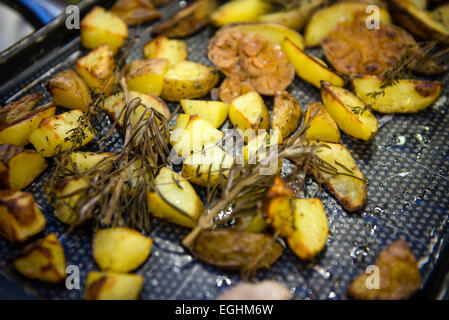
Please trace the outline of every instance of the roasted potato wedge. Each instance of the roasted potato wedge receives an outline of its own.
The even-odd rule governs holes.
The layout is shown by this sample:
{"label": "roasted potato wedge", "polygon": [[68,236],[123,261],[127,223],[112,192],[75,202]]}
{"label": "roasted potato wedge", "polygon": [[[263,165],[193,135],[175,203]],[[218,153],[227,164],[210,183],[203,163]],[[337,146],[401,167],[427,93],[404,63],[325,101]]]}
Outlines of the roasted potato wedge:
{"label": "roasted potato wedge", "polygon": [[203,150],[194,153],[186,157],[183,163],[182,172],[182,176],[192,183],[202,186],[215,186],[220,184],[222,178],[225,181],[229,173],[229,170],[232,166],[234,162],[234,158],[228,154],[219,147],[210,143],[204,145]]}
{"label": "roasted potato wedge", "polygon": [[112,92],[113,86],[116,80],[114,73],[115,65],[112,52],[107,45],[101,45],[76,61],[75,66],[76,72],[95,93],[103,93],[106,97]]}
{"label": "roasted potato wedge", "polygon": [[[320,45],[322,40],[334,29],[337,24],[344,22],[351,22],[358,16],[368,16],[371,14],[365,12],[368,5],[366,2],[344,2],[338,3],[318,11],[312,16],[307,25],[305,31],[305,41],[306,47],[312,47]],[[387,10],[379,8],[380,24],[391,24],[391,18]]]}
{"label": "roasted potato wedge", "polygon": [[316,179],[323,184],[328,191],[334,196],[345,210],[349,212],[354,212],[362,208],[366,202],[367,194],[366,181],[364,176],[358,167],[349,151],[342,144],[336,144],[320,142],[324,146],[315,151],[317,156],[335,168],[336,174],[312,172]]}
{"label": "roasted potato wedge", "polygon": [[302,30],[312,14],[322,5],[324,1],[320,0],[312,0],[300,5],[300,6],[285,10],[261,15],[258,19],[260,21],[277,23],[298,31]]}
{"label": "roasted potato wedge", "polygon": [[[414,113],[425,109],[435,102],[441,93],[442,89],[442,83],[436,81],[407,79],[399,80],[392,86],[381,88],[383,79],[375,76],[355,77],[352,82],[356,95],[365,103],[370,105],[376,111],[384,113]],[[374,97],[373,93],[379,93]]]}
{"label": "roasted potato wedge", "polygon": [[[440,39],[449,36],[449,29],[445,27],[442,23],[432,17],[431,13],[425,10],[419,8],[414,4],[405,0],[387,0],[388,7],[393,16],[395,21],[411,33],[426,40],[433,39]],[[447,39],[445,43],[448,43]]]}
{"label": "roasted potato wedge", "polygon": [[86,195],[85,191],[89,186],[88,182],[82,178],[68,176],[52,181],[45,186],[48,201],[54,209],[54,215],[63,223],[71,225],[77,225],[83,222],[80,218],[76,209],[77,202],[82,200]]}
{"label": "roasted potato wedge", "polygon": [[152,31],[152,34],[167,36],[169,38],[181,38],[186,37],[195,33],[202,29],[202,28],[208,24],[210,18],[210,14],[213,13],[217,6],[217,0],[196,0],[183,9],[175,13],[175,14],[156,26]]}
{"label": "roasted potato wedge", "polygon": [[63,248],[54,234],[52,233],[46,237],[35,242],[25,247],[19,255],[14,258],[13,263],[14,267],[23,275],[28,278],[51,283],[59,283],[65,280],[66,276],[66,263]]}
{"label": "roasted potato wedge", "polygon": [[188,54],[187,47],[187,43],[182,40],[169,39],[164,36],[158,36],[150,41],[144,45],[143,50],[144,55],[147,59],[152,58],[156,58],[167,59],[171,68],[175,66],[178,63],[187,59]]}
{"label": "roasted potato wedge", "polygon": [[77,151],[79,152],[72,152],[70,155],[70,161],[72,162],[67,162],[66,165],[67,168],[72,170],[75,165],[79,172],[83,173],[87,171],[95,166],[100,163],[102,165],[107,161],[112,159],[116,156],[110,152],[94,153],[96,152],[83,152]]}
{"label": "roasted potato wedge", "polygon": [[[134,91],[130,91],[129,96],[130,100],[140,98],[142,106],[135,109],[135,111],[131,114],[130,119],[131,124],[135,124],[139,120],[142,115],[142,113],[146,111],[148,116],[150,116],[149,112],[145,108],[144,106],[155,110],[164,116],[168,120],[170,117],[170,112],[167,105],[164,101],[157,97],[139,92]],[[106,98],[104,102],[101,106],[102,110],[106,112],[114,121],[118,121],[117,123],[120,128],[123,128],[124,124],[124,117],[125,117],[123,109],[125,108],[125,96],[123,92],[119,92],[110,96]]]}
{"label": "roasted potato wedge", "polygon": [[9,144],[23,147],[29,143],[29,137],[32,131],[37,128],[42,119],[53,116],[55,113],[56,107],[54,103],[31,110],[37,102],[41,99],[41,95],[34,94],[28,95],[19,100],[0,108],[0,144]]}
{"label": "roasted potato wedge", "polygon": [[364,140],[369,140],[378,132],[378,123],[376,118],[366,106],[364,102],[351,92],[343,88],[332,85],[326,82],[322,82],[321,93],[323,104],[326,109],[335,121],[342,131],[353,137]]}
{"label": "roasted potato wedge", "polygon": [[217,32],[226,31],[239,30],[239,31],[258,34],[260,36],[281,46],[286,38],[290,39],[293,43],[301,49],[304,49],[304,41],[302,36],[296,31],[282,25],[276,23],[266,22],[249,22],[245,23],[238,23],[229,25],[222,28]]}
{"label": "roasted potato wedge", "polygon": [[215,128],[212,124],[196,115],[180,114],[176,122],[170,137],[170,142],[177,153],[181,156],[188,156],[192,152],[200,151],[206,143],[217,144],[224,136],[223,132]]}
{"label": "roasted potato wedge", "polygon": [[286,53],[290,62],[294,65],[297,75],[302,79],[310,83],[319,89],[321,86],[321,81],[323,80],[337,86],[343,86],[345,82],[344,78],[330,68],[323,62],[317,58],[306,53],[298,47],[290,40],[286,39],[283,44],[283,49]]}
{"label": "roasted potato wedge", "polygon": [[270,131],[270,135],[264,130],[259,131],[258,135],[248,140],[247,145],[242,148],[243,159],[245,163],[254,164],[262,164],[263,173],[262,171],[261,174],[272,174],[276,173],[280,171],[282,167],[282,160],[281,158],[269,160],[271,161],[271,163],[267,161],[270,154],[270,152],[278,152],[278,145],[282,143],[282,136],[278,129]]}
{"label": "roasted potato wedge", "polygon": [[111,8],[110,12],[115,14],[121,19],[129,26],[130,26],[158,19],[161,17],[161,13],[157,10],[151,0],[117,0]]}
{"label": "roasted potato wedge", "polygon": [[[81,123],[82,121],[83,112],[79,110],[74,110],[46,118],[42,120],[38,127],[32,132],[29,139],[34,148],[45,157],[51,157],[62,151],[79,148],[90,142],[94,137],[94,132],[89,122],[85,123]],[[81,141],[71,141],[72,133],[73,129],[82,127],[83,135]]]}
{"label": "roasted potato wedge", "polygon": [[211,15],[211,19],[212,23],[216,26],[222,26],[233,23],[240,22],[256,21],[261,15],[266,13],[270,11],[271,7],[270,2],[265,0],[232,0],[227,3],[221,6]]}
{"label": "roasted potato wedge", "polygon": [[108,45],[108,46],[114,54],[123,44],[128,36],[128,29],[126,24],[116,14],[101,7],[95,6],[83,19],[81,22],[81,42],[83,46],[90,49],[94,49],[101,45]]}
{"label": "roasted potato wedge", "polygon": [[229,118],[232,124],[239,129],[243,130],[243,135],[246,141],[247,141],[256,135],[258,129],[268,129],[270,125],[270,116],[263,100],[257,92],[250,92],[236,98],[231,101],[229,111]]}
{"label": "roasted potato wedge", "polygon": [[191,115],[197,115],[201,118],[208,121],[216,128],[218,128],[224,123],[228,116],[229,104],[224,102],[216,101],[206,101],[196,100],[182,99],[180,103],[185,113]]}
{"label": "roasted potato wedge", "polygon": [[296,130],[301,121],[303,112],[299,102],[295,97],[290,94],[286,92],[280,92],[275,95],[271,123],[271,127],[280,131],[283,140]]}
{"label": "roasted potato wedge", "polygon": [[88,107],[92,100],[88,87],[80,77],[72,70],[64,70],[53,76],[47,84],[47,89],[50,93],[55,104],[58,106],[70,109],[79,109],[83,111],[87,111]]}
{"label": "roasted potato wedge", "polygon": [[108,272],[92,271],[88,273],[86,282],[85,295],[86,300],[137,300],[143,287],[144,277],[140,275],[118,273],[114,272]]}
{"label": "roasted potato wedge", "polygon": [[126,273],[135,269],[141,265],[148,257],[151,251],[152,239],[143,235],[139,232],[133,229],[121,227],[116,228],[100,229],[95,232],[93,243],[93,255],[96,262],[101,269],[105,271],[110,271]]}
{"label": "roasted potato wedge", "polygon": [[[258,269],[267,268],[274,263],[282,254],[282,246],[270,236],[263,234],[233,231],[224,229],[217,229],[215,230],[202,231],[196,239],[194,245],[193,250],[199,259],[213,266],[224,269],[234,271],[253,271]],[[264,254],[261,259],[257,260],[262,253]]]}
{"label": "roasted potato wedge", "polygon": [[45,159],[40,153],[30,149],[24,149],[24,148],[12,145],[2,144],[4,145],[0,145],[0,188],[16,190],[21,190],[29,185],[48,167]]}
{"label": "roasted potato wedge", "polygon": [[153,58],[155,59],[137,60],[126,65],[123,71],[123,73],[127,83],[128,89],[131,90],[153,95],[160,96],[161,94],[164,82],[164,77],[168,69],[169,61],[166,59]]}
{"label": "roasted potato wedge", "polygon": [[46,219],[40,210],[36,205],[33,197],[31,193],[18,191],[6,190],[0,190],[0,234],[11,242],[23,242],[44,230],[46,223]]}
{"label": "roasted potato wedge", "polygon": [[173,68],[168,70],[165,75],[161,97],[166,100],[171,101],[178,101],[184,99],[192,99],[204,96],[213,88],[214,88],[218,81],[218,70],[195,62],[187,61],[182,61]]}
{"label": "roasted potato wedge", "polygon": [[[305,118],[305,123],[309,123],[308,127],[306,131],[306,140],[315,140],[327,142],[338,143],[340,142],[340,132],[338,127],[335,121],[331,116],[326,110],[321,103],[315,102],[308,107]],[[313,116],[313,119],[310,118]]]}
{"label": "roasted potato wedge", "polygon": [[352,282],[347,291],[347,295],[355,299],[368,300],[393,300],[408,299],[421,288],[421,278],[418,264],[415,257],[408,244],[405,240],[399,239],[394,242],[385,249],[381,251],[374,265],[378,268],[379,272],[378,276],[379,278],[378,288],[375,287],[376,284],[371,282],[369,278],[372,274],[365,273],[359,276]]}
{"label": "roasted potato wedge", "polygon": [[147,196],[148,206],[151,214],[156,217],[174,223],[190,228],[195,227],[198,219],[204,210],[204,206],[193,188],[187,180],[165,166],[161,169],[154,182],[157,189],[148,193]]}
{"label": "roasted potato wedge", "polygon": [[292,202],[292,206],[294,215],[293,222],[293,228],[294,230],[287,239],[288,244],[291,250],[301,259],[307,260],[312,258],[322,251],[327,241],[328,232],[329,232],[326,214],[321,200],[317,198],[311,199],[294,199]]}

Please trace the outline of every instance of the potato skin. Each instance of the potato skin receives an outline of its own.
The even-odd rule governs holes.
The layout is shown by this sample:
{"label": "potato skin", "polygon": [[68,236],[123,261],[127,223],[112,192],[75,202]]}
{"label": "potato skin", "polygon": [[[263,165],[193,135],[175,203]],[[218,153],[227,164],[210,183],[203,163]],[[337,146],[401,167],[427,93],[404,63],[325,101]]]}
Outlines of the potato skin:
{"label": "potato skin", "polygon": [[115,14],[125,22],[129,26],[130,26],[158,19],[161,17],[161,13],[156,9],[151,0],[119,0],[111,7],[110,11]]}
{"label": "potato skin", "polygon": [[182,61],[173,68],[168,70],[165,75],[161,96],[164,100],[173,101],[179,101],[182,99],[192,99],[204,96],[210,92],[218,82],[218,70],[198,63],[187,61]]}
{"label": "potato skin", "polygon": [[259,234],[246,232],[232,231],[224,229],[215,229],[217,230],[202,231],[196,239],[194,245],[193,250],[196,254],[198,258],[207,263],[219,268],[234,271],[245,271],[263,250],[267,250],[264,256],[253,268],[256,269],[267,268],[275,262],[282,255],[282,247],[278,242],[274,241],[271,237],[264,234]]}
{"label": "potato skin", "polygon": [[55,74],[47,84],[47,89],[50,93],[56,105],[70,109],[79,109],[83,111],[87,110],[90,103],[92,101],[88,87],[80,77],[72,70],[66,70]]}
{"label": "potato skin", "polygon": [[86,300],[134,300],[138,299],[140,293],[145,279],[140,275],[111,272],[90,271],[87,277],[85,292],[85,296]]}
{"label": "potato skin", "polygon": [[286,92],[277,92],[274,99],[274,104],[272,116],[272,128],[277,129],[281,132],[283,140],[292,133],[295,131],[301,121],[303,112],[299,102],[295,97],[290,94]]}
{"label": "potato skin", "polygon": [[407,242],[403,239],[399,239],[392,243],[387,248],[383,249],[376,260],[375,264],[379,269],[379,289],[374,288],[370,289],[367,288],[367,281],[370,274],[364,273],[356,278],[347,289],[347,295],[355,299],[368,300],[392,300],[407,299],[411,297],[414,293],[418,291],[421,285],[421,278],[420,273],[416,259]]}

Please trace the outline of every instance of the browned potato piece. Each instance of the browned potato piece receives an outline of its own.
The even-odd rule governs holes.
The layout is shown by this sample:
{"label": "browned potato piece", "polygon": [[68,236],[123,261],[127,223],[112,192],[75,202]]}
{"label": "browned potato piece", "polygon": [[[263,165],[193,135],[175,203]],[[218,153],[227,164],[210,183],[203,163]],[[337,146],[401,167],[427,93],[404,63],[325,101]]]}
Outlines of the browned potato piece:
{"label": "browned potato piece", "polygon": [[164,77],[168,68],[169,61],[166,59],[153,58],[155,59],[137,60],[126,65],[123,71],[123,73],[127,83],[128,89],[131,90],[153,95],[160,96],[162,91],[164,81]]}
{"label": "browned potato piece", "polygon": [[280,130],[283,139],[284,139],[297,129],[302,117],[302,109],[299,102],[295,97],[290,94],[286,92],[277,92],[274,99],[274,104],[271,124],[272,128]]}
{"label": "browned potato piece", "polygon": [[153,29],[152,34],[163,35],[169,38],[181,38],[186,37],[195,33],[204,27],[209,21],[210,14],[214,11],[217,6],[217,0],[197,0],[185,8],[179,11],[158,25]]}
{"label": "browned potato piece", "polygon": [[28,278],[44,281],[44,282],[57,283],[64,281],[66,277],[66,263],[63,248],[54,234],[52,233],[45,238],[37,241],[25,247],[21,253],[13,259],[13,266],[23,275]]}
{"label": "browned potato piece", "polygon": [[35,203],[31,193],[18,191],[6,190],[0,190],[0,234],[11,242],[23,242],[42,231],[45,227],[47,220]]}
{"label": "browned potato piece", "polygon": [[112,92],[113,85],[116,79],[114,77],[114,64],[113,53],[107,45],[101,45],[76,61],[75,66],[76,71],[85,82],[95,93],[99,93],[103,92],[106,97]]}
{"label": "browned potato piece", "polygon": [[164,36],[159,36],[144,45],[143,50],[144,55],[147,59],[150,58],[161,58],[169,60],[170,64],[170,67],[174,67],[178,63],[187,59],[188,54],[187,47],[187,43],[182,40],[169,39]]}
{"label": "browned potato piece", "polygon": [[421,287],[421,278],[420,273],[416,259],[408,244],[405,240],[399,239],[394,242],[381,252],[375,262],[375,266],[379,268],[378,279],[379,288],[376,288],[376,280],[372,281],[373,274],[364,273],[358,277],[352,282],[347,291],[347,295],[355,299],[370,300],[391,300],[408,299]]}
{"label": "browned potato piece", "polygon": [[351,212],[357,211],[363,207],[366,201],[367,194],[366,181],[364,176],[358,167],[349,151],[342,144],[325,143],[319,143],[326,146],[321,148],[316,151],[316,155],[323,160],[334,167],[338,173],[334,175],[332,174],[322,172],[318,174],[313,172],[317,180],[321,182],[338,201],[345,210]]}
{"label": "browned potato piece", "polygon": [[113,6],[111,7],[110,11],[115,14],[119,17],[129,26],[158,19],[162,16],[160,13],[155,7],[151,0],[117,0]]}
{"label": "browned potato piece", "polygon": [[145,278],[140,275],[118,273],[114,272],[106,272],[92,271],[87,275],[85,294],[86,300],[135,300],[139,297]]}
{"label": "browned potato piece", "polygon": [[72,70],[66,70],[55,74],[47,84],[47,88],[51,95],[54,102],[57,106],[64,107],[70,109],[79,109],[83,111],[87,110],[90,103],[92,101],[88,87],[80,77]]}
{"label": "browned potato piece", "polygon": [[[217,230],[202,231],[195,241],[193,250],[201,260],[216,267],[236,271],[248,271],[248,267],[252,270],[267,268],[275,262],[282,255],[282,246],[268,235],[245,232],[241,232],[222,229],[215,229]],[[265,252],[262,258],[254,265],[252,265],[263,251]]]}
{"label": "browned potato piece", "polygon": [[56,108],[55,104],[53,103],[31,110],[42,98],[42,94],[29,94],[18,100],[10,103],[0,109],[0,144],[9,144],[19,146],[26,146],[29,142],[29,137],[31,133],[39,124],[41,120],[54,115]]}
{"label": "browned potato piece", "polygon": [[0,146],[0,188],[3,188],[15,190],[19,190],[23,189],[29,185],[47,168],[47,164],[43,156],[37,151],[11,145],[4,144]]}
{"label": "browned potato piece", "polygon": [[421,9],[409,1],[403,0],[388,0],[388,7],[395,21],[407,30],[417,36],[426,40],[433,39],[440,39],[449,36],[449,29],[437,20],[433,18],[429,11]]}
{"label": "browned potato piece", "polygon": [[101,45],[106,45],[115,53],[123,44],[128,36],[128,30],[127,26],[116,14],[101,7],[95,6],[83,19],[81,22],[81,42],[83,46],[90,49],[94,49]]}

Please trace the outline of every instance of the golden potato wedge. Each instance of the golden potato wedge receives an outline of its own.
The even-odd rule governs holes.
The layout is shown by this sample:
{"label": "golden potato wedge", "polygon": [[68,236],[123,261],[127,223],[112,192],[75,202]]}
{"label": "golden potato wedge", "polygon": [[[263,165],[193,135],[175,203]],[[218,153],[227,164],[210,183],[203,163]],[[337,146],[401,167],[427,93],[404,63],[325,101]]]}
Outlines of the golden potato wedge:
{"label": "golden potato wedge", "polygon": [[210,122],[215,128],[219,128],[224,122],[227,119],[229,107],[228,103],[217,101],[206,101],[198,100],[182,99],[180,103],[185,113],[191,115],[197,115],[201,118]]}
{"label": "golden potato wedge", "polygon": [[[94,132],[89,122],[85,123],[81,123],[83,118],[83,112],[79,110],[73,110],[61,114],[46,118],[42,120],[38,127],[31,133],[29,140],[38,152],[45,157],[51,157],[60,152],[72,149],[80,148],[90,142],[94,137]],[[81,139],[75,139],[78,141],[73,141],[74,129],[82,127],[83,133]]]}
{"label": "golden potato wedge", "polygon": [[112,92],[113,86],[116,80],[114,73],[115,65],[112,52],[107,45],[101,45],[76,61],[75,66],[76,71],[78,74],[93,91],[98,94],[103,93],[106,97]]}
{"label": "golden potato wedge", "polygon": [[85,296],[86,300],[137,300],[143,287],[144,277],[140,275],[109,272],[92,271],[88,273],[85,290]]}
{"label": "golden potato wedge", "polygon": [[187,59],[188,54],[187,47],[187,43],[182,40],[169,39],[164,36],[158,36],[150,41],[144,45],[143,50],[144,55],[146,59],[153,58],[158,58],[167,59],[169,62],[169,67],[172,68],[178,63]]}
{"label": "golden potato wedge", "polygon": [[381,88],[383,80],[380,77],[372,76],[355,77],[352,82],[356,95],[365,103],[370,105],[376,111],[384,113],[414,113],[425,109],[435,102],[441,93],[442,89],[442,83],[436,81],[404,79],[398,80],[394,85]]}
{"label": "golden potato wedge", "polygon": [[76,225],[82,222],[79,218],[78,213],[76,210],[76,203],[85,196],[84,190],[88,189],[89,183],[82,178],[68,176],[63,178],[52,181],[45,186],[48,201],[54,209],[54,215],[63,223],[71,225]]}
{"label": "golden potato wedge", "polygon": [[[334,29],[336,25],[342,22],[350,22],[354,20],[356,16],[369,16],[372,12],[367,13],[366,9],[369,4],[365,2],[348,2],[341,2],[315,12],[307,24],[305,31],[305,41],[306,47],[312,47],[320,45],[321,41]],[[391,18],[387,10],[379,7],[379,16],[381,24],[391,24]]]}
{"label": "golden potato wedge", "polygon": [[268,223],[278,232],[281,237],[288,238],[294,231],[294,218],[292,202],[293,200],[293,190],[287,185],[283,179],[278,176],[276,176],[272,186],[267,191],[262,202],[262,210],[264,213]]}
{"label": "golden potato wedge", "polygon": [[290,94],[286,92],[279,92],[275,95],[271,123],[271,127],[280,131],[283,140],[296,130],[299,125],[301,121],[303,112],[301,106],[299,102],[295,97]]}
{"label": "golden potato wedge", "polygon": [[94,258],[101,270],[126,273],[135,269],[141,265],[148,257],[151,251],[152,239],[143,235],[139,232],[133,229],[122,227],[115,228],[101,229],[95,232],[92,248]]}
{"label": "golden potato wedge", "polygon": [[297,75],[302,79],[310,83],[319,89],[321,86],[321,81],[323,80],[337,86],[343,86],[345,82],[344,78],[336,72],[332,70],[322,61],[306,53],[295,45],[290,39],[286,39],[283,44],[283,49],[287,55],[290,62],[294,65]]}
{"label": "golden potato wedge", "polygon": [[115,14],[121,19],[129,26],[130,26],[158,19],[161,17],[161,13],[157,10],[151,0],[117,0],[111,8],[110,12]]}
{"label": "golden potato wedge", "polygon": [[0,120],[0,144],[9,144],[23,147],[29,143],[29,137],[32,131],[37,128],[42,119],[53,116],[55,113],[56,107],[54,103],[31,110],[37,102],[41,99],[41,95],[28,95],[19,100],[0,108]]}
{"label": "golden potato wedge", "polygon": [[79,152],[72,152],[70,155],[71,163],[69,162],[66,163],[66,168],[73,170],[72,162],[79,172],[83,173],[100,163],[104,163],[109,160],[113,159],[115,157],[114,153],[108,152],[97,153],[95,152],[83,152],[77,151]]}
{"label": "golden potato wedge", "polygon": [[367,194],[366,181],[364,176],[358,167],[349,151],[342,144],[337,144],[320,142],[320,145],[324,145],[326,147],[319,148],[316,152],[317,156],[335,168],[337,172],[336,174],[312,172],[316,179],[323,184],[326,188],[338,201],[345,210],[349,212],[353,212],[362,208],[366,202]]}
{"label": "golden potato wedge", "polygon": [[53,76],[47,84],[47,89],[50,93],[55,104],[58,106],[70,109],[79,109],[83,111],[87,111],[88,107],[92,100],[88,87],[80,77],[72,70],[64,70]]}
{"label": "golden potato wedge", "polygon": [[128,30],[127,26],[117,15],[110,11],[108,11],[101,7],[95,6],[82,20],[80,25],[81,27],[81,42],[83,46],[90,49],[94,49],[101,45],[108,45],[112,52],[116,52],[123,44],[128,36]]}
{"label": "golden potato wedge", "polygon": [[181,156],[188,156],[192,152],[200,151],[206,143],[217,144],[224,136],[223,132],[215,128],[212,124],[196,115],[180,114],[179,115],[176,122],[170,137],[170,142],[177,153]]}
{"label": "golden potato wedge", "polygon": [[270,152],[278,152],[278,148],[282,141],[282,136],[279,130],[275,129],[268,134],[266,130],[260,130],[256,136],[248,140],[248,144],[242,148],[244,163],[255,164],[262,164],[262,170],[261,174],[273,174],[277,173],[281,170],[282,166],[282,159],[280,158],[271,160],[271,163],[265,162],[270,154]]}
{"label": "golden potato wedge", "polygon": [[370,273],[364,273],[356,278],[347,289],[347,295],[353,298],[363,300],[393,300],[408,299],[421,288],[421,277],[418,263],[408,243],[403,238],[395,241],[386,248],[381,251],[374,264],[378,269],[378,288],[376,288],[376,283],[372,279],[373,271]]}
{"label": "golden potato wedge", "polygon": [[378,132],[378,123],[376,118],[366,106],[364,102],[351,92],[345,89],[323,81],[321,89],[321,94],[324,106],[340,128],[344,132],[353,137],[364,140],[369,140]]}
{"label": "golden potato wedge", "polygon": [[124,67],[123,73],[127,83],[128,89],[131,90],[153,95],[160,96],[163,87],[164,77],[168,69],[169,61],[166,59],[153,58],[155,59],[138,60],[131,62]]}
{"label": "golden potato wedge", "polygon": [[320,0],[310,0],[312,1],[305,2],[298,6],[293,8],[261,15],[258,19],[260,21],[277,23],[298,31],[302,30],[312,14],[322,5],[324,1]]}
{"label": "golden potato wedge", "polygon": [[[131,114],[130,119],[131,124],[135,124],[146,110],[144,106],[153,109],[160,113],[168,120],[170,117],[170,112],[165,102],[159,98],[154,96],[135,91],[130,91],[129,96],[130,100],[140,98],[142,106],[135,109],[135,111]],[[101,106],[102,110],[106,112],[114,121],[118,120],[117,124],[122,129],[124,125],[123,121],[125,116],[123,110],[125,106],[125,96],[123,92],[119,92],[106,98]],[[150,114],[147,110],[147,115],[149,118]]]}
{"label": "golden potato wedge", "polygon": [[170,169],[166,167],[161,169],[154,182],[157,189],[148,193],[147,196],[148,206],[151,214],[156,217],[174,223],[190,228],[195,227],[198,219],[204,210],[204,206],[193,188],[187,180]]}
{"label": "golden potato wedge", "polygon": [[[198,236],[195,241],[193,250],[199,259],[213,266],[227,270],[238,271],[253,271],[258,269],[267,268],[279,259],[283,251],[282,246],[268,235],[261,233],[255,233],[234,231],[225,229],[203,230]],[[256,260],[263,253],[261,260]],[[252,264],[257,261],[257,264]]]}
{"label": "golden potato wedge", "polygon": [[[431,13],[425,10],[419,8],[414,4],[405,0],[387,0],[388,7],[394,18],[397,23],[406,29],[406,30],[415,35],[426,40],[435,39],[440,39],[449,36],[449,29],[445,27],[442,23],[432,17]],[[447,39],[445,43],[448,43]]]}
{"label": "golden potato wedge", "polygon": [[261,233],[265,231],[268,227],[268,225],[264,216],[262,212],[258,210],[255,214],[249,215],[242,215],[238,217],[236,217],[235,230],[238,231],[242,231],[252,233]]}
{"label": "golden potato wedge", "polygon": [[0,234],[11,242],[23,242],[44,230],[46,223],[46,218],[35,204],[34,199],[31,193],[18,191],[6,190],[0,190]]}
{"label": "golden potato wedge", "polygon": [[239,22],[256,21],[260,15],[264,14],[270,11],[271,7],[270,2],[265,0],[233,0],[221,6],[211,15],[211,19],[212,23],[216,26],[221,26],[233,23]]}
{"label": "golden potato wedge", "polygon": [[202,186],[215,186],[220,184],[222,178],[225,181],[234,162],[234,158],[228,154],[219,147],[210,143],[204,145],[203,150],[194,153],[186,157],[183,163],[182,172],[182,176],[192,183]]}
{"label": "golden potato wedge", "polygon": [[24,148],[12,145],[2,144],[4,145],[0,145],[0,188],[16,190],[21,190],[29,185],[48,167],[44,157],[40,153],[30,149],[24,149]]}
{"label": "golden potato wedge", "polygon": [[270,125],[270,117],[268,111],[262,98],[256,91],[250,92],[240,96],[231,101],[229,109],[229,118],[232,124],[239,129],[243,130],[245,141],[247,141],[256,135],[258,129],[268,129]]}
{"label": "golden potato wedge", "polygon": [[299,258],[307,260],[312,258],[320,252],[321,252],[326,244],[329,230],[327,217],[321,200],[317,198],[311,199],[293,199],[292,204],[294,215],[293,221],[294,227],[294,232],[286,239],[290,248]]}
{"label": "golden potato wedge", "polygon": [[58,283],[64,281],[66,277],[66,263],[63,248],[54,234],[52,233],[46,237],[35,242],[25,247],[19,255],[14,258],[13,263],[14,267],[23,275],[28,278],[51,283]]}
{"label": "golden potato wedge", "polygon": [[187,61],[181,61],[173,68],[168,70],[165,75],[161,96],[164,100],[173,101],[178,101],[182,99],[192,99],[204,96],[213,88],[214,88],[218,81],[218,71],[214,68],[209,67],[195,62]]}
{"label": "golden potato wedge", "polygon": [[302,36],[297,32],[285,26],[276,23],[266,22],[248,22],[246,23],[238,23],[229,25],[222,28],[217,32],[225,31],[240,30],[238,31],[253,33],[257,34],[260,36],[281,46],[286,38],[290,39],[293,43],[301,49],[304,49],[304,41]]}
{"label": "golden potato wedge", "polygon": [[[338,126],[334,120],[326,110],[321,103],[315,102],[311,104],[307,110],[305,118],[305,123],[309,123],[308,127],[306,131],[306,140],[315,140],[336,143],[340,143],[340,132]],[[314,116],[312,120],[310,120],[312,115]]]}

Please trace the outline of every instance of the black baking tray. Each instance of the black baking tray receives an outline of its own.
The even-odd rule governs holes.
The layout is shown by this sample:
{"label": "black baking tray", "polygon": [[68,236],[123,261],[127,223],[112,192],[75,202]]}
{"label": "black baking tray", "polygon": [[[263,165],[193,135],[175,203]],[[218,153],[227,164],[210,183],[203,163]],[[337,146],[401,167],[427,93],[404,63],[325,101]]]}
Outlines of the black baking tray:
{"label": "black baking tray", "polygon": [[[380,125],[378,136],[368,142],[355,140],[343,134],[342,143],[348,147],[368,181],[368,200],[366,206],[357,213],[347,214],[336,201],[312,181],[307,181],[311,195],[320,197],[324,203],[329,221],[330,233],[326,248],[312,261],[302,261],[288,250],[270,269],[259,272],[253,280],[274,279],[284,284],[291,290],[294,299],[347,299],[345,292],[352,279],[363,272],[367,265],[373,264],[380,251],[396,239],[407,239],[419,263],[423,286],[414,299],[447,298],[447,273],[449,266],[448,228],[449,224],[449,118],[447,97],[449,93],[449,74],[436,79],[444,83],[444,89],[438,101],[426,111],[411,115],[376,115]],[[241,281],[239,275],[212,268],[193,258],[181,245],[181,239],[188,233],[186,229],[153,219],[150,235],[154,242],[152,253],[147,262],[136,271],[146,278],[141,299],[212,299],[228,288]],[[66,16],[62,15],[44,27],[0,54],[0,102],[5,103],[28,93],[44,92],[47,103],[50,99],[44,85],[52,75],[64,69],[73,69],[74,60],[88,52],[80,46],[79,30],[70,30],[65,27]],[[81,290],[67,290],[64,285],[51,285],[25,279],[15,272],[8,261],[21,249],[0,238],[0,298],[17,298],[82,299],[84,281],[89,271],[98,269],[91,255],[92,230],[84,226],[66,234],[67,228],[55,219],[46,199],[42,185],[48,176],[48,171],[26,190],[33,193],[37,203],[47,217],[48,223],[45,233],[55,232],[64,248],[68,265],[79,266],[81,274]],[[211,65],[206,56],[207,40],[215,31],[211,26],[196,35],[188,38],[189,60]],[[311,102],[320,100],[319,90],[297,78],[288,89],[300,102],[304,110]],[[139,27],[137,40],[126,61],[142,58],[141,46],[150,39],[151,24]],[[95,5],[110,6],[113,1],[101,0],[84,0],[80,6],[81,17]],[[160,9],[165,18],[179,9],[177,0]],[[107,150],[117,150],[123,142],[117,133],[107,144]],[[99,129],[110,127],[110,122],[104,115]],[[321,57],[322,52],[316,49],[312,52]],[[169,104],[172,111],[176,104]],[[272,105],[268,97],[266,105]]]}

